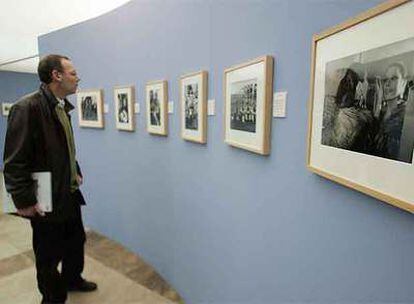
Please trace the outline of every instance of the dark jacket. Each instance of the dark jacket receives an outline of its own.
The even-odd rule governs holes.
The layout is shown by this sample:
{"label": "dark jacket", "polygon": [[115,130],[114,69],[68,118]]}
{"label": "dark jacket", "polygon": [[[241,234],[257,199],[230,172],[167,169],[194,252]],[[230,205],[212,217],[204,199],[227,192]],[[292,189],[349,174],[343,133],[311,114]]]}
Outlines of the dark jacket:
{"label": "dark jacket", "polygon": [[[60,221],[78,215],[79,204],[85,204],[84,200],[80,191],[70,192],[70,167],[69,156],[65,132],[54,110],[58,102],[46,85],[41,85],[39,90],[21,98],[10,110],[4,150],[4,176],[6,189],[11,195],[16,208],[20,209],[37,204],[35,184],[31,176],[31,172],[42,172],[47,171],[52,173],[52,193],[53,211],[39,220],[47,220]],[[75,107],[65,99],[65,109],[67,113]],[[78,165],[78,174],[82,174]]]}

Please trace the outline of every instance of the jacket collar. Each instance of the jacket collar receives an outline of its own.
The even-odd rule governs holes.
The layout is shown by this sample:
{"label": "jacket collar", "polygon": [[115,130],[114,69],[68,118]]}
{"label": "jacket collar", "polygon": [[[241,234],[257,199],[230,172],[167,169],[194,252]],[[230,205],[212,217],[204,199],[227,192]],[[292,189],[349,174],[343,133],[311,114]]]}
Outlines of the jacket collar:
{"label": "jacket collar", "polygon": [[[42,92],[46,99],[49,105],[52,109],[54,109],[58,103],[58,101],[46,84],[42,83],[40,87],[40,91]],[[74,108],[74,106],[65,98],[64,100],[65,104],[64,108],[67,113],[73,110]]]}

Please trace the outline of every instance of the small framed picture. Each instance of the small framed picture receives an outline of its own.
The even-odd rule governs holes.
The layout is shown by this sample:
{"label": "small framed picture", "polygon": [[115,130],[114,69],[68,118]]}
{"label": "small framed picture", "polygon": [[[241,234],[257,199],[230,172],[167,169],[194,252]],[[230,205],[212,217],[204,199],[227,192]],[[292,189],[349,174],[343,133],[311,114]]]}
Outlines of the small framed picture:
{"label": "small framed picture", "polygon": [[104,128],[103,103],[102,94],[102,90],[86,90],[84,91],[79,91],[77,95],[78,112],[79,122],[79,127],[98,128]]}
{"label": "small framed picture", "polygon": [[2,103],[2,115],[4,116],[8,116],[11,108],[13,105],[13,103]]}
{"label": "small framed picture", "polygon": [[114,88],[114,96],[115,112],[116,128],[120,130],[129,131],[134,131],[135,127],[134,102],[135,104],[135,91],[133,86],[119,86]]}
{"label": "small framed picture", "polygon": [[154,81],[146,83],[146,97],[147,129],[149,133],[159,135],[168,136],[168,113],[167,104],[168,96],[167,85],[167,81],[160,80],[162,81]]}
{"label": "small framed picture", "polygon": [[310,171],[410,212],[414,213],[414,189],[411,185],[414,176],[414,27],[406,25],[413,24],[414,8],[414,1],[399,0],[386,2],[343,23],[314,36],[311,69],[311,88],[309,102],[309,119],[307,165]]}
{"label": "small framed picture", "polygon": [[224,70],[224,89],[225,111],[225,142],[230,145],[264,155],[268,155],[270,151],[271,112],[273,89],[273,57],[269,56],[265,56]]}
{"label": "small framed picture", "polygon": [[188,74],[181,77],[180,82],[180,96],[181,128],[181,134],[183,139],[203,144],[206,143],[207,127],[207,71],[202,71],[196,73]]}

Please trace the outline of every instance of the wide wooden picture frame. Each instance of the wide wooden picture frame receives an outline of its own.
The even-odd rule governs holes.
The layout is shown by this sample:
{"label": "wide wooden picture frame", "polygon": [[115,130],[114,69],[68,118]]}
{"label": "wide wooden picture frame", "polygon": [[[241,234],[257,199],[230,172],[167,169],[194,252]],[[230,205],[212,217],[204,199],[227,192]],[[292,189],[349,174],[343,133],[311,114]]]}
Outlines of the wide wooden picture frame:
{"label": "wide wooden picture frame", "polygon": [[273,56],[264,56],[236,66],[228,68],[224,72],[224,122],[225,142],[229,145],[267,156],[270,152],[271,109],[272,105],[273,85]]}
{"label": "wide wooden picture frame", "polygon": [[192,73],[184,75],[180,78],[180,108],[181,130],[181,135],[183,139],[198,143],[205,144],[207,139],[207,82],[208,74],[205,70],[200,72]]}
{"label": "wide wooden picture frame", "polygon": [[116,127],[118,130],[125,131],[135,131],[135,115],[134,111],[135,97],[135,90],[134,86],[118,86],[114,88],[114,103]]}
{"label": "wide wooden picture frame", "polygon": [[167,81],[163,80],[157,81],[151,81],[146,84],[146,105],[147,127],[147,131],[151,134],[166,136],[168,135],[168,92]]}
{"label": "wide wooden picture frame", "polygon": [[77,102],[78,110],[79,126],[89,128],[104,128],[103,102],[103,94],[102,90],[98,89],[96,90],[82,90],[77,93]]}
{"label": "wide wooden picture frame", "polygon": [[414,212],[414,188],[412,184],[414,177],[413,153],[414,145],[414,28],[413,24],[414,2],[405,0],[395,0],[386,2],[340,25],[314,36],[313,43],[310,90],[307,165],[311,171],[322,176],[410,212]]}

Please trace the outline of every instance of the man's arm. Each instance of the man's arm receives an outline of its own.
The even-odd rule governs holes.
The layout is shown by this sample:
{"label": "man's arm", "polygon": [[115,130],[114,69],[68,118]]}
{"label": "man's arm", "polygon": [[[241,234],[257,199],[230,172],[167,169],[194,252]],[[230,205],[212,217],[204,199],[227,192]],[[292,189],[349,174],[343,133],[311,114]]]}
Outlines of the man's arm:
{"label": "man's arm", "polygon": [[30,162],[33,156],[31,131],[30,110],[27,105],[25,106],[15,104],[11,109],[8,120],[8,124],[5,142],[4,155],[4,172],[5,186],[7,190],[11,195],[14,203],[17,209],[24,209],[37,205],[36,192],[36,184],[32,178]]}

